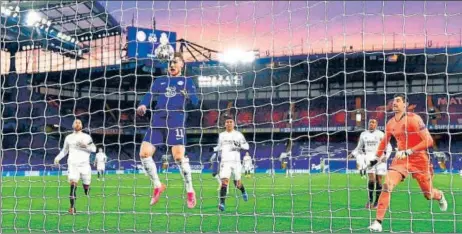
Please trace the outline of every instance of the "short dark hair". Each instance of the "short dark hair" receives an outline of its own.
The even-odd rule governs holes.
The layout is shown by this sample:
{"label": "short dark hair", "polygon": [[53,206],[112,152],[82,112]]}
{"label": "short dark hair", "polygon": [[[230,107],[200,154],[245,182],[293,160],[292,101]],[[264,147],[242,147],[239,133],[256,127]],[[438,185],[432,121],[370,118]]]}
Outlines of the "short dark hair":
{"label": "short dark hair", "polygon": [[229,120],[233,120],[234,122],[234,117],[230,115],[226,115],[224,119],[226,120],[224,121]]}
{"label": "short dark hair", "polygon": [[403,93],[398,93],[394,95],[394,98],[400,97],[403,101],[405,104],[407,101],[407,99],[405,94]]}

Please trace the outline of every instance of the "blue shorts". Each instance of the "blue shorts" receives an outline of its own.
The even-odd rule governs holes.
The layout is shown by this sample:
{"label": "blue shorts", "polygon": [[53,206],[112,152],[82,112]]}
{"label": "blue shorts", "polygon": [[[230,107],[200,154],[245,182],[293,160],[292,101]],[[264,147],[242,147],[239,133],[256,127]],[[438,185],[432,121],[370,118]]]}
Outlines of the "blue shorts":
{"label": "blue shorts", "polygon": [[185,145],[186,141],[185,128],[149,128],[145,135],[144,139],[142,140],[148,142],[155,146],[165,145],[169,146],[180,145]]}

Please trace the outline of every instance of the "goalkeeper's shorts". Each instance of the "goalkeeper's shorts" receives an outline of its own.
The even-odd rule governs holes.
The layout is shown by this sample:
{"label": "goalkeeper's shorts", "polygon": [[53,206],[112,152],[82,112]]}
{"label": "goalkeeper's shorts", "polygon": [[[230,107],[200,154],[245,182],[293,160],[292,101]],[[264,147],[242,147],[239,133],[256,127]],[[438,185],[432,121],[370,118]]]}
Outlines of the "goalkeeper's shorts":
{"label": "goalkeeper's shorts", "polygon": [[396,156],[390,166],[389,170],[397,171],[403,176],[403,180],[410,174],[412,174],[412,177],[419,180],[426,180],[431,181],[433,174],[433,166],[429,160],[427,153],[414,153],[407,158],[401,159],[397,159]]}

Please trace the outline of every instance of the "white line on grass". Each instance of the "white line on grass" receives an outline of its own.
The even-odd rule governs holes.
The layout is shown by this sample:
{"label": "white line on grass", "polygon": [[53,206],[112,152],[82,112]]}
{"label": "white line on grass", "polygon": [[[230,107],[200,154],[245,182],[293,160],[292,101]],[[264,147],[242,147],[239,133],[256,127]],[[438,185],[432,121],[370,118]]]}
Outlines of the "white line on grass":
{"label": "white line on grass", "polygon": [[[302,218],[327,219],[366,220],[370,220],[370,217],[361,217],[353,216],[349,217],[345,216],[317,216],[315,215],[311,216],[308,212],[304,212],[305,215],[296,214],[290,215],[278,215],[277,213],[273,214],[243,213],[235,214],[227,213],[195,213],[197,214],[189,213],[167,212],[145,212],[129,211],[125,212],[113,211],[78,211],[77,215],[95,215],[99,214],[103,215],[112,214],[110,215],[116,214],[120,215],[125,214],[155,215],[180,216],[214,216],[237,217],[255,217],[286,218]],[[3,209],[2,211],[4,215],[10,213],[19,213],[60,215],[66,215],[69,213],[65,210],[50,210],[46,209],[42,210],[23,210]],[[392,218],[391,221],[417,221],[450,222],[454,222],[454,219],[434,219],[412,218]],[[390,218],[385,218],[385,220],[390,220]]]}

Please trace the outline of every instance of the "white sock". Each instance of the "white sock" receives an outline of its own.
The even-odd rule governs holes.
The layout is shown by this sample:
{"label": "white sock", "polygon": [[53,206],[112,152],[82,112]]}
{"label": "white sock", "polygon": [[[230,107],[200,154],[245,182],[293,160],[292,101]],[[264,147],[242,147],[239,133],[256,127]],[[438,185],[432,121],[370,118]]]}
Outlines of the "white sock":
{"label": "white sock", "polygon": [[184,158],[179,161],[176,161],[177,165],[179,166],[180,172],[183,178],[185,185],[186,190],[189,194],[189,192],[194,192],[192,181],[191,168],[189,163],[189,159]]}
{"label": "white sock", "polygon": [[221,180],[219,175],[218,174],[214,177],[217,179],[219,185],[221,185]]}
{"label": "white sock", "polygon": [[152,157],[149,157],[145,158],[141,158],[141,161],[146,173],[150,178],[153,183],[155,188],[157,188],[161,186],[161,183],[159,177],[157,173],[157,169]]}

